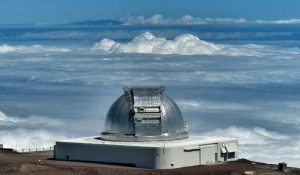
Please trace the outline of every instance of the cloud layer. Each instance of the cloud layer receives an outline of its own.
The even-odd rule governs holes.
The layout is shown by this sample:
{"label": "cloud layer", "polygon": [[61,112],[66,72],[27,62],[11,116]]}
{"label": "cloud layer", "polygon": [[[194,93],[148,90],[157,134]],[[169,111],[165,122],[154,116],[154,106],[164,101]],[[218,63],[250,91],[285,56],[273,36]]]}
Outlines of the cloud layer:
{"label": "cloud layer", "polygon": [[4,143],[4,147],[17,149],[19,150],[24,149],[28,149],[43,148],[50,147],[54,145],[56,139],[62,139],[66,137],[53,131],[45,128],[49,127],[57,127],[62,125],[62,122],[57,120],[51,119],[44,117],[34,116],[26,118],[23,118],[8,116],[1,111],[0,112],[0,143]]}
{"label": "cloud layer", "polygon": [[0,54],[11,53],[29,53],[46,52],[70,52],[70,49],[59,47],[51,46],[33,45],[28,46],[24,45],[11,45],[4,44],[0,45]]}
{"label": "cloud layer", "polygon": [[231,126],[225,129],[219,129],[205,133],[203,134],[206,135],[212,135],[210,136],[217,135],[219,136],[222,135],[240,138],[239,139],[239,144],[242,145],[252,144],[255,145],[265,145],[270,143],[274,141],[285,139],[289,139],[289,137],[276,132],[267,131],[266,129],[258,127],[253,127],[255,128],[249,129],[235,126]]}
{"label": "cloud layer", "polygon": [[145,18],[144,16],[130,16],[122,17],[118,20],[124,25],[141,25],[139,24],[146,25],[181,25],[210,24],[223,24],[246,23],[247,21],[243,18],[236,19],[228,18],[195,18],[189,15],[186,15],[182,17],[177,19],[171,18],[165,18],[160,14],[156,14],[149,18]]}
{"label": "cloud layer", "polygon": [[214,131],[203,133],[204,135],[217,136],[223,135],[226,136],[230,136],[238,138],[239,146],[239,157],[247,158],[247,159],[277,164],[278,162],[287,161],[289,162],[289,166],[299,166],[298,161],[300,157],[300,152],[299,145],[300,147],[299,137],[292,135],[285,135],[281,133],[266,130],[266,129],[258,127],[250,128],[246,128],[234,126],[229,127],[224,129],[218,129]]}
{"label": "cloud layer", "polygon": [[247,20],[243,18],[235,18],[237,19],[231,18],[198,18],[188,15],[186,15],[182,17],[177,19],[171,18],[165,18],[160,14],[156,14],[151,17],[147,18],[143,16],[130,16],[122,17],[118,20],[124,25],[192,25],[213,24],[298,24],[300,23],[300,19],[289,19],[269,20]]}
{"label": "cloud layer", "polygon": [[299,55],[300,53],[299,48],[293,48],[279,49],[275,47],[265,45],[251,44],[236,45],[222,44],[217,44],[209,42],[202,40],[196,36],[191,34],[183,34],[176,37],[172,40],[168,40],[167,38],[159,37],[155,36],[149,32],[145,32],[133,38],[132,42],[126,43],[122,43],[109,39],[105,38],[95,44],[91,49],[98,51],[103,54],[120,53],[132,53],[155,54],[161,54],[166,55],[170,54],[187,55],[215,55],[238,56],[255,56],[260,57],[273,55],[271,56],[282,55],[286,56],[293,55]]}
{"label": "cloud layer", "polygon": [[[82,28],[77,27],[59,26],[48,29],[38,30],[34,27],[21,30],[15,35],[11,35],[11,29],[2,32],[1,38],[11,46],[20,46],[16,44],[9,44],[13,41],[20,41],[21,45],[30,48],[36,43],[43,47],[70,48],[71,52],[62,53],[41,51],[24,54],[24,51],[12,51],[0,55],[0,110],[5,111],[0,117],[0,143],[4,143],[6,147],[21,148],[51,146],[56,139],[64,138],[64,136],[77,137],[92,135],[101,132],[106,112],[115,99],[122,93],[121,87],[127,85],[165,85],[168,93],[178,104],[190,128],[191,133],[217,135],[224,134],[240,138],[240,156],[256,161],[277,163],[285,160],[289,165],[299,166],[300,152],[299,124],[300,102],[299,84],[300,78],[299,61],[299,37],[297,33],[297,27],[283,27],[271,25],[247,25],[247,27],[239,25],[209,25],[184,27],[172,26],[137,26],[133,27],[119,26],[98,28],[86,26]],[[90,52],[91,46],[95,43],[95,38],[108,38],[101,47],[100,41]],[[179,54],[196,56],[160,55],[161,54]],[[142,53],[146,52],[150,54],[137,54],[137,50]],[[247,57],[243,55],[251,55],[256,57]],[[212,56],[197,56],[204,54]],[[142,34],[146,31],[152,32]]]}

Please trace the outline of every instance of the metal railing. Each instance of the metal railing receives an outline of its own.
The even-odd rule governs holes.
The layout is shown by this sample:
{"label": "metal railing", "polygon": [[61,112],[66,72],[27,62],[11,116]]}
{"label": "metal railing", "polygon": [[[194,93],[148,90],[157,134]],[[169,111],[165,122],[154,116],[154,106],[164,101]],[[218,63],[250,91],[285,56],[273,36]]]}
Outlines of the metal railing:
{"label": "metal railing", "polygon": [[54,150],[54,146],[49,147],[37,148],[33,148],[21,149],[17,149],[14,151],[21,153],[28,153],[37,152],[50,151]]}

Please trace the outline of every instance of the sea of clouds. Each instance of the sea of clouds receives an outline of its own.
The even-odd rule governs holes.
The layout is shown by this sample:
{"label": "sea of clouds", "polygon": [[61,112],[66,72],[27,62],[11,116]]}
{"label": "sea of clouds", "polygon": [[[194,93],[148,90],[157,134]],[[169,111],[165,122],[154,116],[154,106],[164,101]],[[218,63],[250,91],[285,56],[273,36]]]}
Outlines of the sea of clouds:
{"label": "sea of clouds", "polygon": [[218,129],[214,131],[203,133],[204,135],[217,136],[223,135],[226,136],[230,136],[238,138],[239,146],[239,156],[249,158],[247,159],[254,160],[264,162],[270,162],[275,164],[282,161],[288,161],[291,166],[299,166],[298,162],[296,161],[300,159],[300,150],[299,146],[300,146],[299,136],[295,135],[286,135],[276,132],[269,131],[263,128],[258,127],[250,128],[246,128],[234,126],[229,126],[228,128],[222,129]]}
{"label": "sea of clouds", "polygon": [[[44,30],[39,33],[34,30],[29,30],[19,34],[14,39],[22,38],[26,40],[20,44],[9,42],[9,36],[0,45],[0,127],[0,142],[6,147],[21,149],[52,146],[57,139],[100,134],[106,113],[110,105],[122,92],[122,87],[126,85],[165,85],[168,93],[178,104],[189,126],[191,134],[200,135],[219,135],[230,136],[239,138],[240,148],[240,157],[271,163],[286,161],[290,165],[299,167],[300,143],[298,134],[300,121],[298,116],[300,112],[299,89],[300,72],[298,67],[299,63],[299,49],[297,41],[291,40],[282,42],[281,37],[288,34],[280,31],[260,33],[245,33],[234,30],[236,32],[215,32],[205,31],[194,33],[203,28],[163,29],[152,26],[148,29],[132,28],[124,25],[117,29],[103,28],[96,32],[95,28],[78,30],[68,29],[53,31]],[[253,36],[266,35],[275,40],[262,41],[253,39]],[[294,36],[292,31],[288,31],[289,36]],[[231,35],[234,40],[225,40]],[[241,35],[245,40],[237,40]]]}
{"label": "sea of clouds", "polygon": [[49,118],[41,116],[32,116],[25,118],[16,117],[12,116],[8,116],[0,110],[0,143],[3,143],[5,148],[13,148],[19,151],[23,149],[28,151],[28,149],[35,150],[35,148],[40,148],[38,149],[53,147],[56,139],[62,139],[67,138],[63,134],[56,132],[52,129],[64,126],[63,121]]}
{"label": "sea of clouds", "polygon": [[168,55],[172,54],[185,55],[214,55],[237,56],[254,56],[259,57],[284,55],[286,57],[291,56],[295,56],[300,55],[300,49],[297,47],[293,48],[279,49],[278,47],[265,45],[253,44],[232,45],[228,44],[218,44],[202,40],[197,36],[190,34],[182,34],[177,36],[173,39],[169,39],[162,37],[158,37],[149,32],[145,32],[133,38],[131,42],[125,43],[118,42],[107,38],[105,38],[95,44],[90,50],[97,50],[103,54],[124,53],[155,54],[159,54]]}
{"label": "sea of clouds", "polygon": [[[273,131],[269,131],[264,128],[258,127],[249,128],[236,126],[233,125],[226,128],[213,130],[211,131],[197,133],[192,131],[192,135],[217,136],[233,137],[238,138],[239,146],[239,157],[264,162],[275,163],[287,160],[290,166],[299,166],[298,161],[300,157],[300,138],[294,135],[287,135]],[[13,148],[19,151],[25,151],[39,149],[48,149],[54,145],[56,140],[65,139],[69,137],[57,131],[53,128],[68,127],[62,120],[55,120],[48,118],[39,116],[23,118],[8,116],[0,111],[0,127],[2,128],[0,131],[0,143],[4,143],[4,146],[8,148]],[[179,106],[183,105],[179,101]],[[48,128],[52,126],[52,130]]]}
{"label": "sea of clouds", "polygon": [[55,53],[84,52],[95,51],[101,54],[107,55],[108,54],[147,54],[170,55],[212,55],[235,56],[245,56],[264,57],[268,56],[284,58],[290,58],[300,55],[300,47],[287,47],[283,49],[277,46],[262,44],[222,44],[203,40],[195,35],[187,33],[176,36],[172,40],[164,37],[159,37],[149,32],[145,32],[136,36],[129,42],[120,42],[108,38],[104,38],[98,42],[95,43],[90,49],[87,47],[80,48],[62,47],[34,44],[36,45],[16,45],[0,44],[0,54],[22,54],[45,53]]}

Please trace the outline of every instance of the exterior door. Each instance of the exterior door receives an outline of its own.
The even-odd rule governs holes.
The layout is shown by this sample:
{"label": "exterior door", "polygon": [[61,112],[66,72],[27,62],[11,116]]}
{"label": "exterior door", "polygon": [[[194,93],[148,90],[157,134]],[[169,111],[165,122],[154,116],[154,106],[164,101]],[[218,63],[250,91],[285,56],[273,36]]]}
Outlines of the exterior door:
{"label": "exterior door", "polygon": [[200,164],[208,164],[215,163],[216,161],[215,155],[216,145],[214,144],[212,145],[210,145],[200,146]]}

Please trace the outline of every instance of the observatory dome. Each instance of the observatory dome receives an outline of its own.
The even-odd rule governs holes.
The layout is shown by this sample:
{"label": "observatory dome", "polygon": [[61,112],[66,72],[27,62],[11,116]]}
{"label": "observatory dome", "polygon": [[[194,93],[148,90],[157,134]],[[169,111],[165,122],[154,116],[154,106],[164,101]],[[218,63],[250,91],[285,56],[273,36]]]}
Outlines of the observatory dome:
{"label": "observatory dome", "polygon": [[164,87],[158,86],[160,87],[124,87],[124,94],[115,101],[110,108],[107,114],[105,122],[104,130],[101,134],[100,138],[104,140],[119,141],[141,141],[164,140],[175,140],[188,138],[188,133],[181,113],[175,102],[170,98],[164,94]]}

